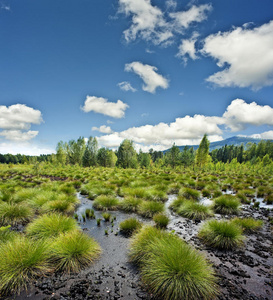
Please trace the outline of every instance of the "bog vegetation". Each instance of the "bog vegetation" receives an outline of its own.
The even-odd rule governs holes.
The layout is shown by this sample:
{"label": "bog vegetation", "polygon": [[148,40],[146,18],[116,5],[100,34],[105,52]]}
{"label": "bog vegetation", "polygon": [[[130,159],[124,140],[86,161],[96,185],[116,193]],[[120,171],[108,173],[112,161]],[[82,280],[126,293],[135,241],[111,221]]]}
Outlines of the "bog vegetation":
{"label": "bog vegetation", "polygon": [[[98,149],[96,138],[89,138],[87,144],[83,138],[65,143],[59,142],[56,154],[45,156],[43,161],[36,157],[24,157],[22,161],[18,162],[0,164],[0,296],[19,292],[36,278],[54,272],[73,273],[89,266],[99,257],[101,250],[97,242],[80,228],[78,219],[87,220],[95,219],[94,210],[88,209],[81,217],[74,213],[79,203],[76,192],[86,196],[93,204],[93,208],[101,213],[101,217],[94,221],[98,226],[111,221],[113,211],[119,210],[146,218],[152,226],[143,226],[135,216],[120,223],[120,231],[127,236],[132,234],[130,246],[130,260],[139,267],[143,281],[151,293],[159,299],[214,299],[218,294],[217,277],[212,265],[195,249],[173,233],[168,232],[169,219],[166,213],[166,202],[170,193],[178,196],[169,206],[177,216],[198,221],[204,220],[198,235],[201,242],[207,247],[230,251],[244,246],[245,235],[261,229],[263,221],[240,217],[241,204],[258,206],[254,200],[261,196],[267,204],[272,203],[273,195],[273,181],[272,144],[263,141],[256,146],[251,145],[245,149],[241,148],[226,148],[226,153],[233,153],[225,162],[213,152],[209,154],[209,143],[205,135],[197,152],[186,148],[181,153],[175,145],[166,153],[153,151],[137,154],[131,141],[124,140],[116,152],[105,148]],[[212,206],[207,206],[202,203],[204,196],[212,202]],[[214,219],[214,214],[220,214],[221,221]]]}

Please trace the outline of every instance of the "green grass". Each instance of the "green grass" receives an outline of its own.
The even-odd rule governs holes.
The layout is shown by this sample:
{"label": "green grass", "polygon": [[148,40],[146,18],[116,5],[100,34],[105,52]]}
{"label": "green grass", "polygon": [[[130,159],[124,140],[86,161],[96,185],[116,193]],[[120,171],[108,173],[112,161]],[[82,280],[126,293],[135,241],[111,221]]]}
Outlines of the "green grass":
{"label": "green grass", "polygon": [[173,211],[177,211],[177,210],[187,199],[181,196],[179,196],[170,204],[169,208],[175,210]]}
{"label": "green grass", "polygon": [[119,208],[124,211],[127,212],[135,212],[139,209],[138,208],[142,201],[141,199],[132,197],[127,197],[120,201]]}
{"label": "green grass", "polygon": [[26,231],[27,235],[38,239],[53,238],[57,237],[59,234],[74,230],[78,228],[78,226],[76,220],[70,217],[60,214],[54,213],[50,213],[52,214],[46,214],[39,217],[27,226]]}
{"label": "green grass", "polygon": [[95,219],[95,214],[93,209],[86,209],[85,212],[86,218],[89,219]]}
{"label": "green grass", "polygon": [[10,228],[11,227],[9,224],[8,226],[2,227],[0,227],[0,244],[9,241],[13,240],[17,235],[18,237],[18,233],[14,231],[11,231]]}
{"label": "green grass", "polygon": [[12,240],[0,245],[0,294],[19,293],[22,288],[26,288],[28,283],[37,276],[41,275],[50,270],[48,263],[48,246],[45,242],[31,240],[23,236],[18,236]]}
{"label": "green grass", "polygon": [[179,195],[182,196],[187,199],[192,200],[199,200],[200,198],[200,192],[194,189],[193,189],[186,187],[184,188],[183,188],[179,191]]}
{"label": "green grass", "polygon": [[106,212],[104,213],[102,213],[102,217],[103,217],[105,222],[109,222],[111,218],[111,214]]}
{"label": "green grass", "polygon": [[160,202],[154,201],[144,201],[140,204],[139,208],[138,213],[144,217],[148,218],[152,218],[155,214],[159,213],[164,212],[164,204]]}
{"label": "green grass", "polygon": [[117,198],[110,196],[106,196],[103,195],[99,196],[94,200],[93,207],[98,210],[115,210],[117,209],[119,204],[119,200]]}
{"label": "green grass", "polygon": [[143,282],[155,299],[171,299],[175,300],[184,299],[214,299],[218,293],[218,289],[214,272],[212,267],[199,252],[174,235],[158,229],[147,226],[140,230],[137,234],[133,236],[130,248],[130,254],[131,260],[139,263],[141,276]]}
{"label": "green grass", "polygon": [[214,220],[210,220],[205,223],[199,232],[198,237],[207,245],[216,248],[226,250],[231,250],[235,248],[239,247],[243,245],[244,238],[241,227],[235,224],[231,221],[224,220],[220,221]]}
{"label": "green grass", "polygon": [[203,220],[209,217],[213,216],[213,213],[209,207],[204,205],[197,202],[187,201],[186,201],[178,208],[177,213],[182,216],[186,218],[189,218],[195,220]]}
{"label": "green grass", "polygon": [[154,215],[153,219],[154,223],[155,221],[156,227],[163,229],[167,228],[168,225],[170,220],[169,220],[168,216],[164,215],[166,214],[160,213],[155,215]]}
{"label": "green grass", "polygon": [[240,202],[236,196],[226,194],[214,199],[214,209],[215,213],[224,214],[228,215],[231,214],[238,214],[239,210]]}
{"label": "green grass", "polygon": [[235,218],[231,221],[235,224],[239,226],[243,229],[244,232],[249,233],[254,232],[260,229],[263,225],[263,221],[261,220],[256,220],[252,218]]}
{"label": "green grass", "polygon": [[0,204],[0,224],[5,225],[13,225],[27,221],[32,218],[32,217],[34,213],[30,206],[25,203],[15,204],[17,203],[5,203],[5,202]]}
{"label": "green grass", "polygon": [[52,264],[57,270],[69,273],[74,272],[72,273],[78,272],[85,267],[89,265],[96,259],[100,256],[101,249],[98,243],[93,239],[82,232],[78,230],[75,230],[62,234],[56,239],[51,248],[50,255],[50,260]]}
{"label": "green grass", "polygon": [[140,229],[142,227],[142,223],[135,218],[130,218],[125,220],[121,222],[120,222],[119,226],[121,233],[122,233],[127,236],[133,235],[131,234],[136,230]]}

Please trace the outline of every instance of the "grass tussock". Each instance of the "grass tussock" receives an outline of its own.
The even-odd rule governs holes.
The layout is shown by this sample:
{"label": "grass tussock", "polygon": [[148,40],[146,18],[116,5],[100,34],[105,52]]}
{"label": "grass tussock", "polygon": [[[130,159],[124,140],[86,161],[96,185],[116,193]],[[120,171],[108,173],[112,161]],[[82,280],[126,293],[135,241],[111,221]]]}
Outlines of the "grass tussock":
{"label": "grass tussock", "polygon": [[49,271],[50,269],[48,262],[48,244],[41,241],[35,241],[22,236],[18,236],[12,240],[0,245],[0,294],[19,293],[22,288],[26,288],[28,283],[35,277]]}
{"label": "grass tussock", "polygon": [[27,221],[31,219],[33,215],[34,214],[32,209],[25,203],[15,204],[17,203],[1,203],[0,206],[0,224],[5,225],[13,225]]}
{"label": "grass tussock", "polygon": [[263,225],[263,221],[261,220],[256,220],[252,218],[235,218],[231,221],[235,224],[241,227],[245,233],[249,233],[254,232],[260,229]]}
{"label": "grass tussock", "polygon": [[221,220],[223,221],[211,220],[205,223],[199,232],[198,236],[205,244],[214,248],[225,250],[231,250],[235,248],[239,247],[243,245],[244,238],[241,227],[231,221]]}
{"label": "grass tussock", "polygon": [[51,263],[55,266],[56,270],[59,270],[68,273],[75,272],[79,272],[83,268],[89,265],[96,259],[97,259],[101,252],[101,249],[98,243],[93,239],[82,232],[78,230],[74,230],[60,235],[53,244],[51,248],[50,259]]}
{"label": "grass tussock", "polygon": [[224,214],[228,215],[231,214],[238,214],[240,205],[241,204],[237,197],[227,194],[219,197],[214,200],[214,209],[215,213]]}
{"label": "grass tussock", "polygon": [[142,223],[135,218],[130,218],[125,220],[121,222],[120,222],[119,226],[121,233],[122,233],[127,236],[129,236],[133,234],[133,232],[141,228],[142,227]]}
{"label": "grass tussock", "polygon": [[191,188],[185,187],[186,188],[182,188],[179,192],[179,196],[183,196],[185,198],[189,200],[198,200],[200,199],[200,195],[201,195],[199,191]]}
{"label": "grass tussock", "polygon": [[185,217],[185,218],[189,218],[195,220],[203,220],[214,215],[210,207],[204,205],[197,202],[187,201],[185,201],[178,209],[177,211],[179,215]]}
{"label": "grass tussock", "polygon": [[133,236],[130,249],[130,254],[131,260],[139,263],[142,280],[156,299],[172,299],[176,300],[181,299],[214,299],[218,293],[218,289],[214,272],[212,267],[199,252],[174,235],[150,226],[145,226],[138,233]]}
{"label": "grass tussock", "polygon": [[41,216],[35,220],[27,226],[26,231],[27,235],[38,239],[53,238],[57,237],[59,234],[74,230],[78,228],[78,226],[76,220],[70,217],[60,214],[54,213],[50,213],[52,214],[46,214]]}
{"label": "grass tussock", "polygon": [[164,204],[160,202],[154,201],[144,201],[140,204],[139,208],[138,213],[144,217],[148,218],[152,218],[155,214],[164,212]]}
{"label": "grass tussock", "polygon": [[117,198],[110,196],[106,196],[102,195],[100,196],[99,196],[94,200],[93,207],[98,210],[117,210],[119,204],[119,200]]}
{"label": "grass tussock", "polygon": [[126,212],[135,212],[139,209],[138,208],[142,201],[141,199],[132,197],[126,197],[120,202],[119,207],[122,210]]}
{"label": "grass tussock", "polygon": [[166,229],[168,225],[170,220],[169,220],[168,216],[164,215],[166,214],[160,213],[155,215],[154,214],[153,220],[155,223],[156,227],[163,229]]}

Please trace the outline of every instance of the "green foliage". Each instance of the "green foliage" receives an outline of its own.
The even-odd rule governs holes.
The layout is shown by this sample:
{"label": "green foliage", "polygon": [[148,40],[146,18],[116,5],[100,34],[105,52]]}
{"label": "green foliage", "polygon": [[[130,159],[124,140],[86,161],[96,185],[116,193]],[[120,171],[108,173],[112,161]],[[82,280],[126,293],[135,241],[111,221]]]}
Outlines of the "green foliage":
{"label": "green foliage", "polygon": [[178,211],[177,210],[187,199],[181,196],[179,196],[171,203],[172,204],[168,207],[174,210],[174,211]]}
{"label": "green foliage", "polygon": [[85,212],[85,214],[88,219],[95,219],[95,214],[93,209],[86,209]]}
{"label": "green foliage", "polygon": [[225,214],[238,214],[239,210],[240,202],[235,196],[226,194],[214,199],[214,210],[216,213]]}
{"label": "green foliage", "polygon": [[235,224],[241,227],[245,233],[249,233],[254,232],[261,228],[263,225],[263,221],[261,220],[256,220],[252,218],[235,218],[231,221]]}
{"label": "green foliage", "polygon": [[120,230],[123,234],[128,235],[126,236],[132,235],[133,232],[141,228],[142,224],[142,223],[135,218],[130,218],[125,220],[121,222],[120,222],[119,226]]}
{"label": "green foliage", "polygon": [[203,166],[208,162],[209,156],[209,144],[210,144],[207,138],[207,135],[205,134],[199,145],[199,148],[197,149],[196,158],[196,162],[198,166]]}
{"label": "green foliage", "polygon": [[45,273],[50,270],[48,263],[48,244],[44,242],[31,240],[23,236],[19,236],[0,245],[0,294],[19,293],[22,288],[26,288],[28,283],[37,276]]}
{"label": "green foliage", "polygon": [[218,293],[218,288],[216,282],[216,278],[212,267],[199,252],[184,242],[176,236],[158,229],[147,226],[142,228],[137,234],[133,236],[130,247],[130,258],[140,265],[141,276],[142,280],[156,299],[172,299],[176,300],[183,299],[214,299]]}
{"label": "green foliage", "polygon": [[0,224],[5,225],[11,224],[12,225],[19,223],[21,223],[29,220],[33,215],[33,210],[25,203],[16,204],[12,203],[1,203],[0,206]]}
{"label": "green foliage", "polygon": [[125,139],[120,145],[117,152],[117,166],[123,168],[136,168],[138,164],[137,158],[137,154],[133,146],[133,142],[127,139]]}
{"label": "green foliage", "polygon": [[104,213],[102,213],[102,217],[103,217],[105,222],[109,222],[111,218],[111,214],[106,212]]}
{"label": "green foliage", "polygon": [[94,200],[93,207],[98,210],[115,210],[117,209],[119,204],[119,200],[117,198],[109,196],[107,196],[101,195],[103,196],[99,196]]}
{"label": "green foliage", "polygon": [[139,207],[138,213],[144,217],[148,218],[152,218],[155,214],[160,213],[164,211],[164,204],[156,201],[142,201]]}
{"label": "green foliage", "polygon": [[198,236],[201,238],[204,243],[211,247],[220,249],[229,250],[239,247],[243,245],[244,238],[241,227],[231,221],[221,220],[223,221],[211,220],[205,223],[199,232]]}
{"label": "green foliage", "polygon": [[200,198],[200,192],[196,190],[186,187],[184,188],[183,188],[179,191],[179,195],[182,196],[187,199],[194,200],[199,200]]}
{"label": "green foliage", "polygon": [[186,201],[177,209],[178,214],[186,218],[188,218],[196,220],[203,220],[209,217],[213,216],[213,213],[209,207],[202,204],[190,201]]}
{"label": "green foliage", "polygon": [[135,212],[139,209],[138,208],[142,201],[141,199],[132,197],[127,197],[120,201],[119,208],[124,211],[127,212]]}
{"label": "green foliage", "polygon": [[27,235],[38,239],[53,238],[57,237],[59,234],[74,230],[78,228],[78,226],[75,219],[72,218],[67,216],[55,213],[50,213],[52,214],[45,214],[39,217],[27,226],[26,231]]}
{"label": "green foliage", "polygon": [[0,227],[0,246],[2,242],[3,243],[4,243],[13,239],[18,235],[18,233],[14,231],[11,231],[10,228],[11,227],[9,224],[8,226],[2,227]]}
{"label": "green foliage", "polygon": [[99,255],[101,251],[99,244],[93,239],[82,232],[77,230],[73,230],[62,234],[56,239],[51,248],[50,255],[50,260],[57,270],[63,271],[69,273],[74,272],[72,273],[79,272],[83,268],[91,264]]}
{"label": "green foliage", "polygon": [[154,223],[155,221],[156,227],[163,229],[167,228],[167,224],[168,225],[170,220],[169,220],[168,216],[164,215],[166,214],[159,213],[159,214],[154,215],[153,219]]}

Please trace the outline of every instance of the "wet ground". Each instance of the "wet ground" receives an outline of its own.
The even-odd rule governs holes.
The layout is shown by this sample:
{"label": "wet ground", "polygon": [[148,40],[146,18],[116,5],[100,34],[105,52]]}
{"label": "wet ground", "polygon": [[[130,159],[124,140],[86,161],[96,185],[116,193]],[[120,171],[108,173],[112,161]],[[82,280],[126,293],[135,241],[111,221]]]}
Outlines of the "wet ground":
{"label": "wet ground", "polygon": [[[103,250],[101,257],[89,268],[78,274],[68,276],[56,275],[37,280],[35,284],[19,296],[9,298],[18,300],[29,299],[127,299],[149,299],[153,298],[145,290],[141,283],[137,269],[129,263],[127,255],[129,243],[129,239],[121,235],[118,230],[118,224],[125,219],[132,216],[136,217],[146,224],[152,222],[139,216],[116,211],[110,213],[117,219],[112,223],[101,221],[101,226],[97,226],[96,219],[82,221],[81,215],[88,208],[92,208],[92,202],[79,194],[78,196],[82,202],[77,211],[82,229],[97,240]],[[257,233],[247,235],[244,248],[230,252],[219,251],[207,248],[200,242],[196,235],[202,223],[182,218],[166,208],[171,221],[168,227],[168,231],[173,231],[198,249],[213,263],[219,278],[219,284],[221,288],[221,294],[219,299],[251,299],[268,300],[273,299],[272,278],[273,267],[272,248],[273,244],[272,237],[272,228],[268,221],[268,215],[273,216],[273,212],[264,207],[257,210],[250,206],[242,206],[241,216],[252,217],[264,220],[264,227]],[[176,195],[170,195],[165,208],[175,199]],[[101,212],[95,211],[96,218],[101,218]],[[224,217],[216,215],[217,220]],[[104,234],[107,229],[108,235]],[[209,202],[204,200],[204,204]]]}

